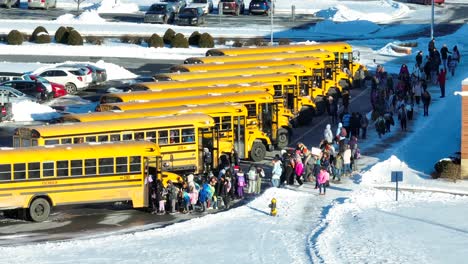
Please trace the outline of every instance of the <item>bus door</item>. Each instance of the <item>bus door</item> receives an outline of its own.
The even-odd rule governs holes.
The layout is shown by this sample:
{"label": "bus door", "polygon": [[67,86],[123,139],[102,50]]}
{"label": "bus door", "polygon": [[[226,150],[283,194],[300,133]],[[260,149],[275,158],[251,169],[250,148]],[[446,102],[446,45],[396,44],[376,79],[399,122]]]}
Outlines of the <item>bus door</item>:
{"label": "bus door", "polygon": [[234,146],[238,154],[240,159],[246,159],[247,155],[246,154],[246,150],[245,145],[246,139],[245,132],[246,134],[246,129],[245,127],[246,121],[244,116],[238,116],[233,118],[235,118],[235,120],[233,128],[234,136]]}
{"label": "bus door", "polygon": [[278,111],[277,110],[275,114],[274,107],[278,104],[267,103],[263,103],[265,104],[259,104],[259,108],[262,127],[262,131],[267,134],[270,138],[271,139],[275,139],[276,135],[275,131],[277,131],[278,127],[278,119],[277,115]]}
{"label": "bus door", "polygon": [[212,160],[212,164],[211,168],[217,168],[218,164],[219,152],[219,141],[220,135],[219,130],[215,128],[209,129],[200,129],[198,137],[199,138],[198,143],[198,153],[200,168],[204,168],[204,148],[206,148],[210,151]]}

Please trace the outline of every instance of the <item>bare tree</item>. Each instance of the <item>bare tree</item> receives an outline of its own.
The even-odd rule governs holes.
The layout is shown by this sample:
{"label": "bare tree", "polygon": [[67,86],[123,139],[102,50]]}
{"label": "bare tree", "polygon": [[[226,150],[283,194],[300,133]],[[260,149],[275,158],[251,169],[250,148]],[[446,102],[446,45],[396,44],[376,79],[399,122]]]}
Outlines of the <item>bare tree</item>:
{"label": "bare tree", "polygon": [[77,12],[81,11],[80,10],[80,4],[86,1],[87,0],[74,0],[75,3],[77,3]]}

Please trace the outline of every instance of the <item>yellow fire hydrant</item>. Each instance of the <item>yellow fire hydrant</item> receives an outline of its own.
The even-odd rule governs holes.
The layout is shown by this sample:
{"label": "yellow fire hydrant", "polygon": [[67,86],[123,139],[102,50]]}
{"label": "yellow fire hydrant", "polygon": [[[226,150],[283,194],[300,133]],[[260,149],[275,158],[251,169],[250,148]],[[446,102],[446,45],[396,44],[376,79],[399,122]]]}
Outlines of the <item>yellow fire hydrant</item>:
{"label": "yellow fire hydrant", "polygon": [[270,215],[272,216],[276,216],[277,214],[276,204],[277,202],[275,198],[272,198],[271,203],[269,206],[271,209]]}

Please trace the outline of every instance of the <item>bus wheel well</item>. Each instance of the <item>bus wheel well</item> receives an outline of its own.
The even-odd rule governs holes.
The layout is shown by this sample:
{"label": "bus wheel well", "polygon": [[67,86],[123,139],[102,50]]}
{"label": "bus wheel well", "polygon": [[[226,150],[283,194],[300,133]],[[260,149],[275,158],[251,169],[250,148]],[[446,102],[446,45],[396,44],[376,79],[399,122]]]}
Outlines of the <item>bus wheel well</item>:
{"label": "bus wheel well", "polygon": [[313,116],[317,114],[317,110],[316,106],[315,108],[311,106],[304,106],[300,111],[298,116],[297,117],[297,124],[300,126],[302,126],[310,124],[312,122]]}
{"label": "bus wheel well", "polygon": [[340,81],[339,79],[339,84],[342,88],[344,90],[350,90],[352,87],[352,85],[349,79],[341,79]]}
{"label": "bus wheel well", "polygon": [[290,138],[292,134],[292,130],[289,128],[279,128],[277,134],[277,139],[276,146],[278,149],[282,149],[288,146],[289,144]]}
{"label": "bus wheel well", "polygon": [[39,195],[32,198],[28,208],[28,215],[31,220],[35,222],[41,222],[46,220],[49,216],[51,211],[52,203],[51,198],[46,195]]}
{"label": "bus wheel well", "polygon": [[321,115],[325,113],[326,111],[326,98],[323,96],[317,96],[314,98],[314,102],[316,105],[316,109],[315,114],[317,115]]}

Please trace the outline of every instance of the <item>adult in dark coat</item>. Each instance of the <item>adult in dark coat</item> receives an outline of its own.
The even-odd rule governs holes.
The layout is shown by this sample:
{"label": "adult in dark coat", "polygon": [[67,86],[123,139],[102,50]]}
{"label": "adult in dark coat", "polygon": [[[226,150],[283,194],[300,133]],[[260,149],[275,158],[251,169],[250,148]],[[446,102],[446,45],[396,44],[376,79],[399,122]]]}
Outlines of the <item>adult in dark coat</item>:
{"label": "adult in dark coat", "polygon": [[347,90],[343,90],[342,97],[343,111],[347,111],[346,112],[349,110],[350,96],[349,91]]}
{"label": "adult in dark coat", "polygon": [[332,124],[336,124],[338,121],[338,108],[337,99],[333,99],[335,98],[331,96],[328,96],[327,101],[327,112],[330,118],[331,125]]}
{"label": "adult in dark coat", "polygon": [[431,96],[428,90],[426,89],[425,88],[422,94],[421,99],[423,103],[424,112],[424,116],[428,116],[428,109],[431,102]]}
{"label": "adult in dark coat", "polygon": [[422,67],[423,57],[423,52],[421,51],[420,50],[416,56],[416,66],[417,68],[421,68]]}
{"label": "adult in dark coat", "polygon": [[353,112],[351,116],[350,125],[351,134],[350,137],[354,136],[357,138],[359,137],[360,123],[360,118],[358,114],[359,113]]}
{"label": "adult in dark coat", "polygon": [[447,66],[448,54],[452,54],[451,53],[447,47],[446,44],[444,44],[440,51],[442,61],[445,71],[447,70]]}
{"label": "adult in dark coat", "polygon": [[289,159],[285,161],[285,179],[288,185],[294,185],[294,160],[291,156]]}

